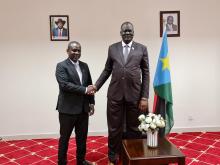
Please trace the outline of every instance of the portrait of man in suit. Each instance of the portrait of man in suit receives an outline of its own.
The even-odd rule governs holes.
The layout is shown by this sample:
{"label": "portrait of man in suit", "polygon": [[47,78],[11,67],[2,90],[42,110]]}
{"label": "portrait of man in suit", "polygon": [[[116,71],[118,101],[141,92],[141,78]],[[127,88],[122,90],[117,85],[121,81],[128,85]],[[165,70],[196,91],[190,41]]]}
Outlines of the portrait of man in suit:
{"label": "portrait of man in suit", "polygon": [[81,56],[81,46],[79,42],[73,41],[68,44],[67,52],[68,58],[61,62],[57,64],[56,71],[56,77],[59,87],[59,93],[57,105],[57,109],[59,113],[60,133],[58,152],[58,165],[67,165],[67,153],[69,141],[73,129],[75,129],[76,147],[77,145],[76,155],[77,165],[88,165],[95,164],[85,160],[86,150],[86,144],[88,129],[88,124],[89,116],[94,114],[94,105],[95,103],[93,95],[89,95],[93,89],[91,85],[92,85],[92,80],[89,68],[87,64],[79,60]]}
{"label": "portrait of man in suit", "polygon": [[138,129],[139,122],[137,117],[142,113],[146,113],[148,110],[149,82],[149,65],[147,47],[137,42],[133,41],[134,32],[134,28],[132,23],[128,22],[124,22],[121,26],[120,32],[122,39],[122,41],[113,44],[109,46],[107,59],[105,65],[104,69],[100,76],[93,87],[94,91],[98,91],[106,81],[111,74],[112,76],[110,84],[108,88],[107,97],[107,113],[108,135],[108,151],[109,165],[117,164],[118,160],[121,150],[122,138],[141,138],[141,133]]}
{"label": "portrait of man in suit", "polygon": [[61,16],[57,15],[58,16],[54,15],[52,15],[54,16],[50,16],[50,20],[51,34],[51,39],[52,41],[56,40],[60,41],[58,40],[69,40],[69,29],[68,16],[60,15]]}
{"label": "portrait of man in suit", "polygon": [[160,11],[160,37],[162,37],[164,31],[166,28],[167,36],[168,37],[179,37],[180,35],[180,11]]}
{"label": "portrait of man in suit", "polygon": [[174,17],[171,15],[170,14],[167,18],[166,28],[167,32],[177,31],[178,30],[178,26],[175,24],[174,23]]}

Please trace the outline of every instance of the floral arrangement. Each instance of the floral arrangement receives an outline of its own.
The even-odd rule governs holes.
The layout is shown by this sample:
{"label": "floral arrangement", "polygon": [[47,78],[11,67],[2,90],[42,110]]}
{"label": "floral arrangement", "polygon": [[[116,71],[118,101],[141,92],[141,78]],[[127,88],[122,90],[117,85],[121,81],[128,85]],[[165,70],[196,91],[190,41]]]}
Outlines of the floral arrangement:
{"label": "floral arrangement", "polygon": [[161,115],[160,114],[156,115],[158,114],[149,113],[149,114],[145,116],[144,114],[143,116],[143,114],[138,117],[139,122],[140,120],[140,126],[139,124],[138,129],[143,133],[145,133],[150,130],[150,131],[154,132],[155,131],[160,129],[158,128],[164,128],[165,126],[165,121]]}

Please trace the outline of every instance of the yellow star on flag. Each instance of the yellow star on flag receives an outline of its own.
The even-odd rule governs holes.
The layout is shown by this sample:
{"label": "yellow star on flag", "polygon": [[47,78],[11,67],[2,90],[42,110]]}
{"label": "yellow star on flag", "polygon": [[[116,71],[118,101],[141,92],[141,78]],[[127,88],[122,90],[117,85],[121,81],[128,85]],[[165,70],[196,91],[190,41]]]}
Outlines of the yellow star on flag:
{"label": "yellow star on flag", "polygon": [[169,59],[168,55],[164,58],[160,58],[160,59],[162,63],[162,70],[168,69],[169,70],[170,70]]}

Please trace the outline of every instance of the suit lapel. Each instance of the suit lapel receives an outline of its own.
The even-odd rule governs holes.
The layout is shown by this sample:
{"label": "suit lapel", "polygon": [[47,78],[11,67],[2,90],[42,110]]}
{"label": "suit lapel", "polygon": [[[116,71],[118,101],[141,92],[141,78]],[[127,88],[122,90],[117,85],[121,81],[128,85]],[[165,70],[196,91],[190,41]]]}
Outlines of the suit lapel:
{"label": "suit lapel", "polygon": [[122,44],[120,41],[117,45],[117,47],[121,61],[122,65],[125,65],[124,55],[123,54],[123,49]]}
{"label": "suit lapel", "polygon": [[81,84],[79,76],[76,70],[74,64],[69,60],[71,59],[67,59],[67,62],[69,66],[71,71],[72,71],[73,75],[73,78],[79,83],[77,84]]}

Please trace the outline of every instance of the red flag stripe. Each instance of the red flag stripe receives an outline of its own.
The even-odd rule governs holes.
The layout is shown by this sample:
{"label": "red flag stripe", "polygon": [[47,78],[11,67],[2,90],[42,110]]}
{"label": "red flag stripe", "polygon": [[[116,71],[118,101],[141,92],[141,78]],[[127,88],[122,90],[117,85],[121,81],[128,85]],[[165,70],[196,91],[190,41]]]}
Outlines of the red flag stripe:
{"label": "red flag stripe", "polygon": [[153,110],[152,114],[153,113],[155,113],[156,112],[156,108],[158,97],[155,93],[154,97]]}

